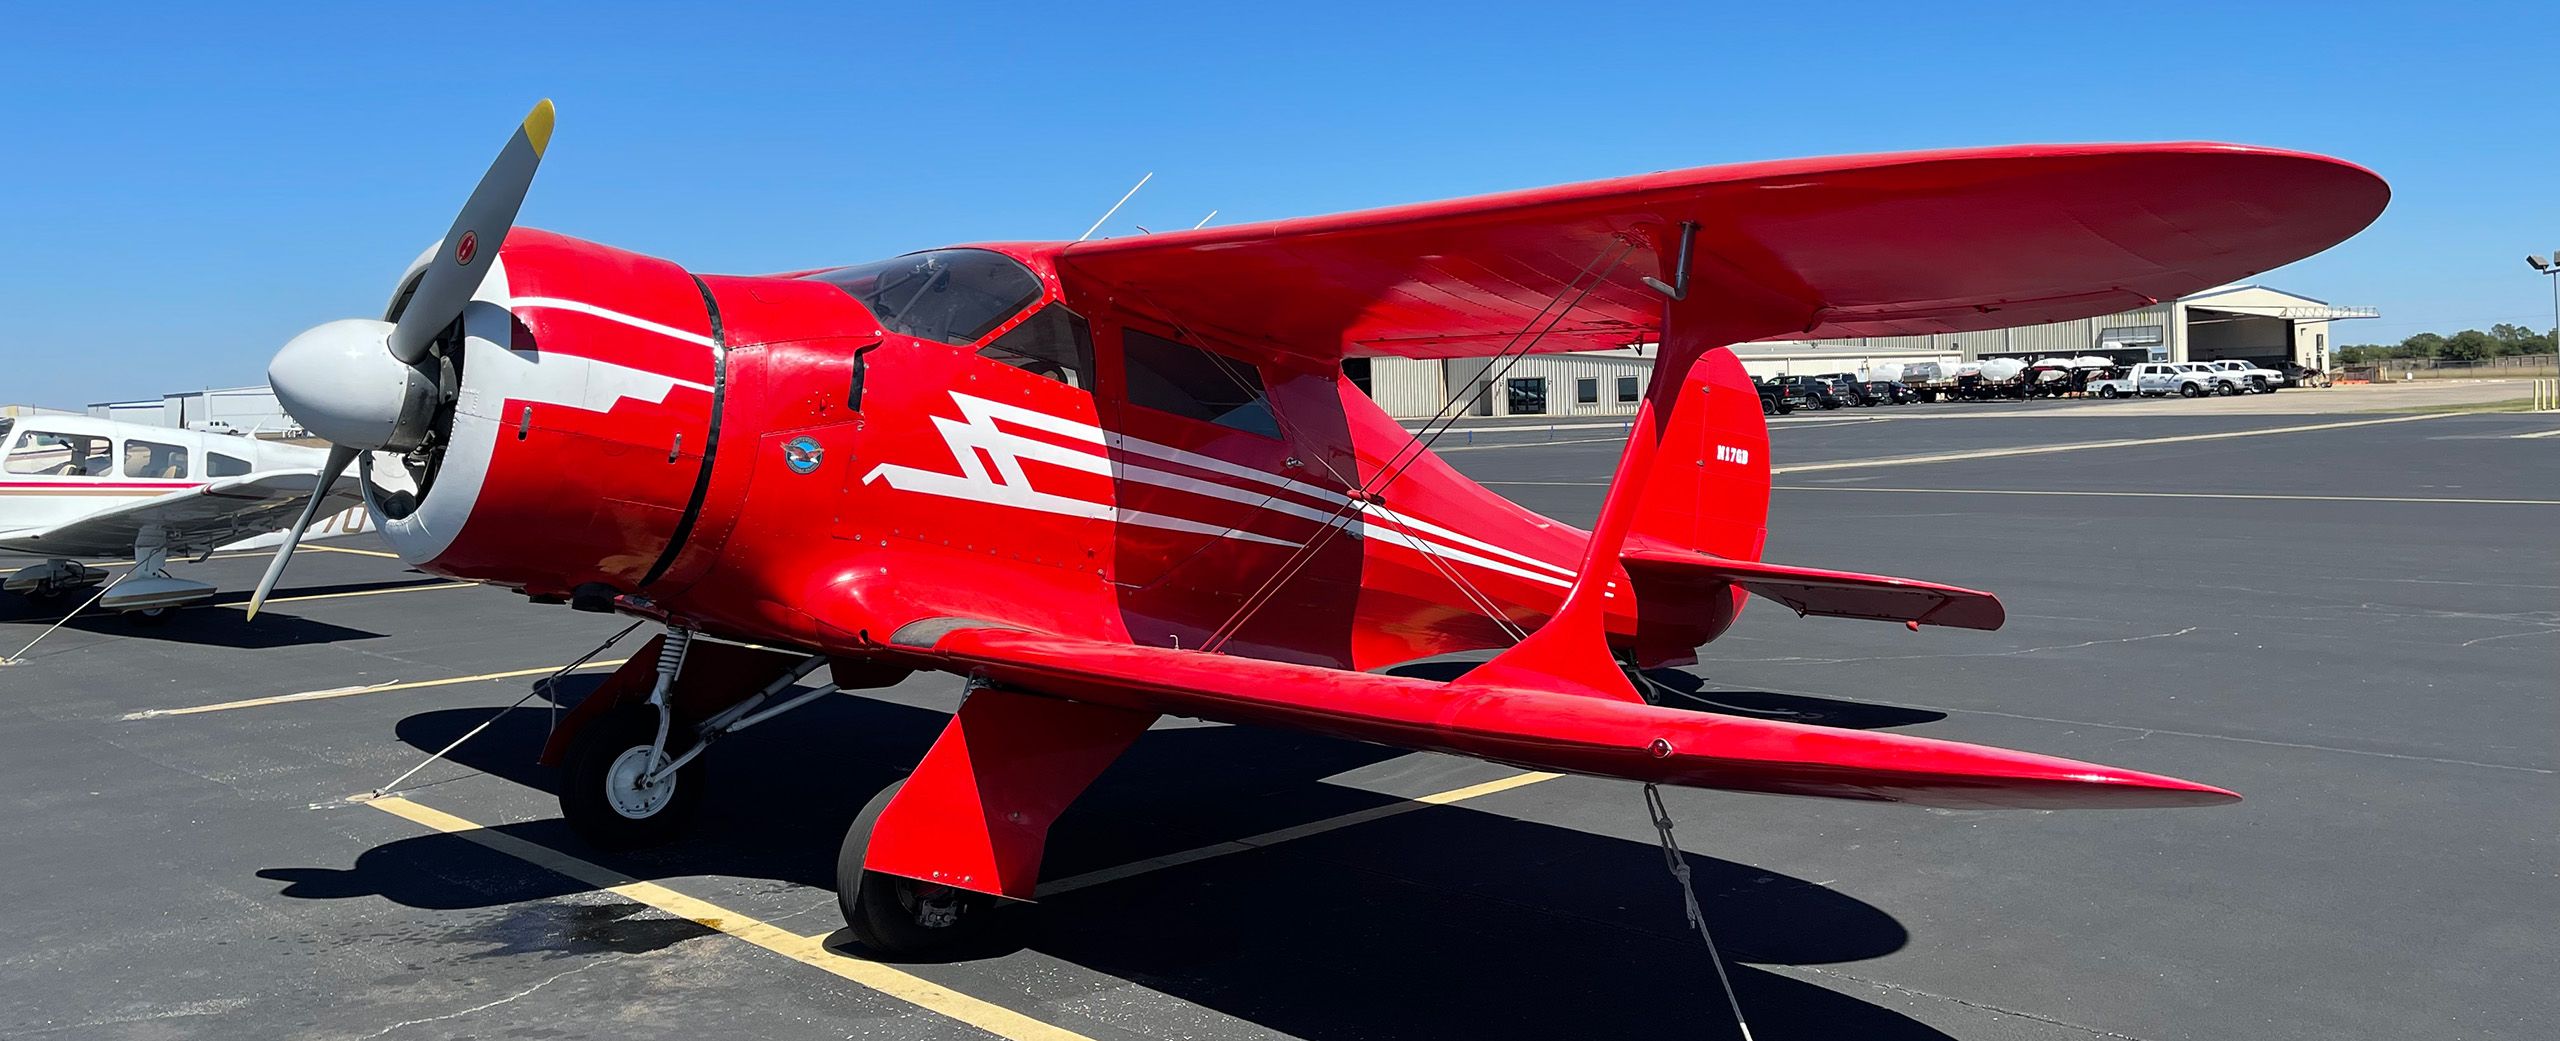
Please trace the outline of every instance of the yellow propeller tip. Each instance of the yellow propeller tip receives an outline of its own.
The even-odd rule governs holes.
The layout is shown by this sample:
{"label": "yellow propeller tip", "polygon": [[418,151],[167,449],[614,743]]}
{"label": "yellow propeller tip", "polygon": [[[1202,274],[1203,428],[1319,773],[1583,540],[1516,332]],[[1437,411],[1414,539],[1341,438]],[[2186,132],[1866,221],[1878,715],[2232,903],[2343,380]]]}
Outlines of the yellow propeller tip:
{"label": "yellow propeller tip", "polygon": [[539,101],[523,120],[522,129],[538,158],[544,153],[552,133],[555,121],[555,110],[552,101],[546,98]]}

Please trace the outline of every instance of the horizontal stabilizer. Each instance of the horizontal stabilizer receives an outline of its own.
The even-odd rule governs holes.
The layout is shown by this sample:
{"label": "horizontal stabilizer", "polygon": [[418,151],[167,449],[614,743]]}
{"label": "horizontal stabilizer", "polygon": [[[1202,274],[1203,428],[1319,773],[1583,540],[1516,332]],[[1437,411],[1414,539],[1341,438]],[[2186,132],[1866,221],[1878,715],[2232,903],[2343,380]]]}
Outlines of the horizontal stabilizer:
{"label": "horizontal stabilizer", "polygon": [[1649,585],[1734,585],[1785,605],[1801,614],[1866,619],[1995,631],[2005,623],[2005,611],[1995,595],[1986,592],[1911,579],[1715,557],[1692,550],[1660,545],[1631,544],[1620,558],[1643,589]]}
{"label": "horizontal stabilizer", "polygon": [[1409,748],[1452,752],[1540,769],[1703,788],[1967,808],[2167,807],[2217,804],[2238,798],[2223,789],[2169,777],[2030,753],[1919,737],[1738,717],[1462,679],[1450,683],[992,628],[963,628],[943,634],[928,653],[940,668],[982,677],[997,685],[1143,711],[1296,728]]}

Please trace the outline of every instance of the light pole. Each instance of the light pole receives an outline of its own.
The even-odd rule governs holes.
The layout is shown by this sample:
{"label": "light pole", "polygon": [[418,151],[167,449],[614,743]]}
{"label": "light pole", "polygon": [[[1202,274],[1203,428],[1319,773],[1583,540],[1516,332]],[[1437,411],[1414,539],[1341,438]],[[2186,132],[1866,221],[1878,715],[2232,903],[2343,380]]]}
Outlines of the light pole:
{"label": "light pole", "polygon": [[2539,273],[2552,277],[2554,305],[2553,348],[2556,355],[2560,355],[2560,251],[2554,251],[2548,260],[2538,255],[2530,255],[2526,258],[2530,266]]}

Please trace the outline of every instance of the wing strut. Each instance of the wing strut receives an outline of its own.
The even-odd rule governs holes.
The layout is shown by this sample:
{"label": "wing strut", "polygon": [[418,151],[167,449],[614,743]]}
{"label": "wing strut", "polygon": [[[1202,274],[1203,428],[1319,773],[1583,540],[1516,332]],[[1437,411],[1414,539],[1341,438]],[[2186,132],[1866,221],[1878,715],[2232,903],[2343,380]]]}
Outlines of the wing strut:
{"label": "wing strut", "polygon": [[1820,304],[1763,293],[1692,293],[1687,273],[1696,225],[1682,223],[1671,284],[1647,279],[1663,298],[1659,343],[1647,395],[1641,400],[1575,580],[1558,610],[1542,628],[1466,676],[1469,682],[1571,692],[1629,702],[1642,700],[1613,654],[1607,639],[1605,600],[1633,591],[1617,588],[1618,561],[1639,512],[1651,473],[1689,384],[1686,375],[1708,352],[1751,338],[1774,322],[1801,326],[1821,309]]}
{"label": "wing strut", "polygon": [[[1415,434],[1383,463],[1372,478],[1352,484],[1344,504],[1335,511],[1203,642],[1202,650],[1215,652],[1234,636],[1291,579],[1313,561],[1332,537],[1345,529],[1437,441],[1465,410],[1490,391],[1491,381],[1498,378],[1556,328],[1596,288],[1603,285],[1638,245],[1629,240],[1603,263],[1597,254],[1489,359],[1486,371],[1493,374],[1465,399],[1453,394]],[[1461,592],[1504,631],[1520,638],[1519,626],[1499,611],[1497,605],[1452,568],[1443,568]],[[1426,549],[1424,554],[1439,565],[1437,555]]]}

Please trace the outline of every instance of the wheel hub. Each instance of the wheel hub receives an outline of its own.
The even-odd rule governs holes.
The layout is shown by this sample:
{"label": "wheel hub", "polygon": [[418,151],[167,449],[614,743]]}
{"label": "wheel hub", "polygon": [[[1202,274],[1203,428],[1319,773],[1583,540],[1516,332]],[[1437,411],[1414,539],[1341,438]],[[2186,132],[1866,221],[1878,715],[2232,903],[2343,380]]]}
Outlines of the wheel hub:
{"label": "wheel hub", "polygon": [[653,783],[647,780],[651,771],[663,767],[668,761],[666,756],[646,744],[629,748],[614,760],[605,777],[606,801],[617,814],[632,820],[648,819],[661,811],[672,801],[678,778],[674,773],[666,774]]}

